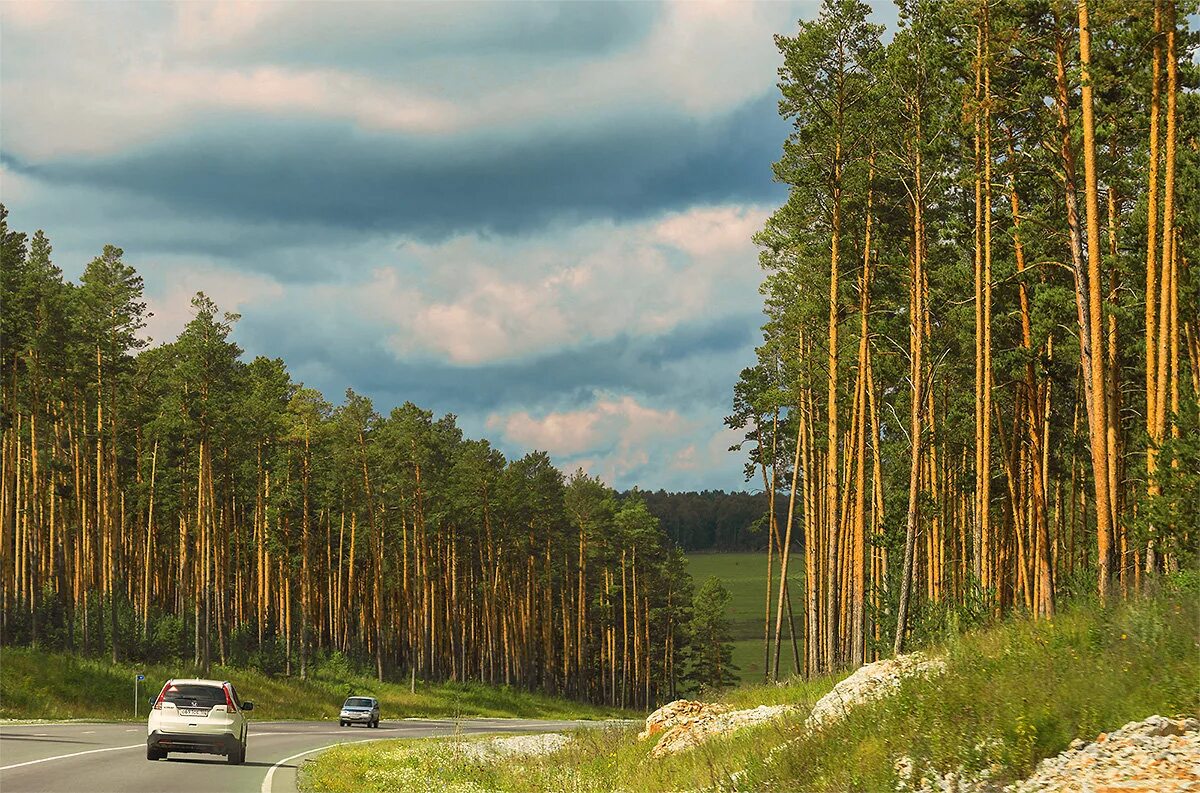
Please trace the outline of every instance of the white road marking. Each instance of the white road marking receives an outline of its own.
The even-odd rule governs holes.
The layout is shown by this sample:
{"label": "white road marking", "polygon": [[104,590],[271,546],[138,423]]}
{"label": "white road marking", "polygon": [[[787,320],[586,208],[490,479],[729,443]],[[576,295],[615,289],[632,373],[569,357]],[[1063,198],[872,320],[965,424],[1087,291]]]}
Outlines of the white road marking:
{"label": "white road marking", "polygon": [[89,750],[18,763],[0,767],[0,771],[4,771],[26,766],[52,761],[96,753],[115,751],[143,747],[144,743],[138,744]]}
{"label": "white road marking", "polygon": [[[257,738],[261,738],[277,736],[285,736],[312,735],[312,732],[252,732],[251,734]],[[380,728],[374,732],[380,732],[397,731],[397,728]],[[338,734],[330,732],[329,734]]]}
{"label": "white road marking", "polygon": [[[260,788],[260,793],[272,793],[273,775],[282,765],[292,760],[311,754],[327,750],[338,746],[383,740],[382,738],[369,738],[352,741],[344,741],[305,751],[280,760],[269,769]],[[431,735],[411,738],[415,740],[455,737],[442,735]],[[465,732],[461,736],[471,736],[487,733]]]}
{"label": "white road marking", "polygon": [[364,739],[356,741],[342,742],[336,743],[321,747],[312,749],[284,758],[273,765],[268,771],[260,789],[261,793],[271,793],[274,774],[283,764],[306,755],[326,750],[334,747],[351,743],[356,743],[367,742],[379,739]]}
{"label": "white road marking", "polygon": [[90,730],[92,731],[84,731],[80,734],[95,734],[96,731],[94,730]]}

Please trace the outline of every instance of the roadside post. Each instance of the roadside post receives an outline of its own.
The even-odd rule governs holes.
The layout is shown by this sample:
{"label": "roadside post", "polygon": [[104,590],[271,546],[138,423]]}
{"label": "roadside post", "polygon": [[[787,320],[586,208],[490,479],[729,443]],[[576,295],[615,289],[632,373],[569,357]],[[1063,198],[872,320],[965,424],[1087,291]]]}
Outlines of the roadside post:
{"label": "roadside post", "polygon": [[140,682],[145,680],[145,675],[140,673],[135,675],[134,688],[134,715],[136,720],[138,714],[138,685]]}

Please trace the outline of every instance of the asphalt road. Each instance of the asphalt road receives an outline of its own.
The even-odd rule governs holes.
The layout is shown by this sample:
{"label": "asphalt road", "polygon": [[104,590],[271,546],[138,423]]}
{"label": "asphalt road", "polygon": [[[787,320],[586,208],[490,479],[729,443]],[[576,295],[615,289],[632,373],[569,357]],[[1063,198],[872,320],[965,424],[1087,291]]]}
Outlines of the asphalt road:
{"label": "asphalt road", "polygon": [[514,732],[543,732],[577,728],[577,722],[501,719],[383,721],[378,729],[338,726],[336,722],[251,722],[246,763],[241,766],[229,765],[221,755],[173,754],[165,761],[147,761],[145,754],[146,728],[144,723],[65,723],[13,724],[0,726],[0,792],[17,793],[291,793],[296,790],[296,775],[299,765],[331,745],[365,740]]}

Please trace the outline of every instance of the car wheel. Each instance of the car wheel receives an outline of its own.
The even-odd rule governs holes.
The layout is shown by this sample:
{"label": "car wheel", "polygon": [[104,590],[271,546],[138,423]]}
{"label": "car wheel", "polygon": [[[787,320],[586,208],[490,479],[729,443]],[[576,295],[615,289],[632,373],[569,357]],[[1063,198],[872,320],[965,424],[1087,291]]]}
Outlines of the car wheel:
{"label": "car wheel", "polygon": [[339,727],[345,727],[346,725],[347,724],[343,721],[339,721]]}
{"label": "car wheel", "polygon": [[166,751],[148,746],[147,749],[147,760],[154,761],[165,759],[167,755]]}
{"label": "car wheel", "polygon": [[235,765],[240,765],[245,762],[246,748],[244,744],[240,744],[227,755],[227,763]]}

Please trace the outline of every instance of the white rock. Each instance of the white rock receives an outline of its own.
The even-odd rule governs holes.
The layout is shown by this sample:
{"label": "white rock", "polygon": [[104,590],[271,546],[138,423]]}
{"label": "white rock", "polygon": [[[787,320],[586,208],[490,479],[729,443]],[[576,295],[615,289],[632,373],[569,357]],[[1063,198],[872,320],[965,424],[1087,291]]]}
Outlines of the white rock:
{"label": "white rock", "polygon": [[[786,705],[764,706],[751,709],[730,711],[723,709],[701,709],[692,715],[680,717],[673,720],[651,752],[651,756],[656,758],[694,748],[714,736],[728,734],[745,728],[777,719],[793,711],[794,707]],[[649,737],[652,733],[649,724],[643,736]]]}
{"label": "white rock", "polygon": [[930,658],[921,653],[914,653],[891,659],[886,659],[862,666],[852,674],[837,684],[830,693],[821,698],[814,707],[806,722],[808,729],[817,729],[842,719],[851,708],[889,696],[898,690],[903,679],[915,676],[929,677],[939,675],[945,671],[945,661],[939,658]]}

